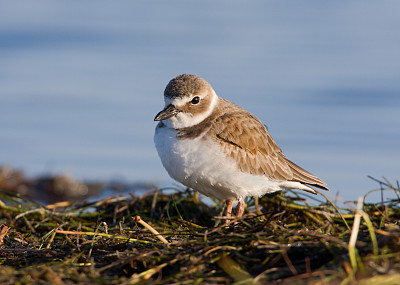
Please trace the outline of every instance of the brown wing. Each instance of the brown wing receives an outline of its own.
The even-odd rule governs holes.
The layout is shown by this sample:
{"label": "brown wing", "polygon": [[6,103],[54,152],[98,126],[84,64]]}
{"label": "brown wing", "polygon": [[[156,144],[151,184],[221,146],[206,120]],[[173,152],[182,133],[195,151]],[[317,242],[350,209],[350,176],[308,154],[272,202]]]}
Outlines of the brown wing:
{"label": "brown wing", "polygon": [[275,142],[270,135],[263,124],[255,117],[247,112],[235,112],[233,113],[225,114],[215,119],[213,123],[213,127],[209,130],[212,134],[216,141],[220,142],[226,154],[236,160],[239,168],[243,171],[251,174],[260,175],[264,175],[272,179],[290,181],[294,181],[326,189],[326,183],[295,164],[286,158],[282,151]]}

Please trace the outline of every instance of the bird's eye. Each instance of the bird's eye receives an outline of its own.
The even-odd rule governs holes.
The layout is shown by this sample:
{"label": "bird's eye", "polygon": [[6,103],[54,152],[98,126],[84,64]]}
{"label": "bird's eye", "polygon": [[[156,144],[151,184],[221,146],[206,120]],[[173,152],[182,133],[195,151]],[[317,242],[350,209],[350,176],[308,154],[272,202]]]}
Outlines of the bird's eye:
{"label": "bird's eye", "polygon": [[198,104],[200,102],[200,98],[197,96],[195,97],[191,100],[192,105],[193,104]]}

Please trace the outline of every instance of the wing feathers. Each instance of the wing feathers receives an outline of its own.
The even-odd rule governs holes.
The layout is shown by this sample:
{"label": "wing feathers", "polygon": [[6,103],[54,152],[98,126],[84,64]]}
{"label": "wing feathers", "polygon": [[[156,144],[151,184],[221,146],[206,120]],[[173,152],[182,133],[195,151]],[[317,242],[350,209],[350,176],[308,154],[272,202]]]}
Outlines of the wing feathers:
{"label": "wing feathers", "polygon": [[325,184],[322,180],[311,174],[286,158],[281,150],[272,138],[262,123],[255,117],[246,111],[234,105],[237,112],[229,113],[225,113],[215,119],[212,123],[213,127],[209,128],[208,133],[223,145],[223,151],[237,162],[238,168],[245,172],[256,175],[264,175],[272,179],[287,181],[294,181],[326,189]]}

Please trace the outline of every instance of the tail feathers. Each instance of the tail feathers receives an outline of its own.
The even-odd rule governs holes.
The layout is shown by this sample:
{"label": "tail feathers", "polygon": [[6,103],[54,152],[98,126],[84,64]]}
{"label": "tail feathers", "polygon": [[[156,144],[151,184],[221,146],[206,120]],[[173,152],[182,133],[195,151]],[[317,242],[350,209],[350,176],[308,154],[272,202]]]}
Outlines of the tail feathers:
{"label": "tail feathers", "polygon": [[324,190],[329,191],[329,188],[325,187],[326,186],[316,185],[306,184],[302,183],[302,185],[307,187],[308,189],[301,188],[301,190],[304,190],[313,194],[318,194],[318,190],[316,189],[314,189],[314,187],[320,189]]}
{"label": "tail feathers", "polygon": [[324,190],[329,191],[329,188],[326,187],[326,183],[317,177],[308,172],[302,168],[291,161],[287,160],[288,164],[291,169],[293,173],[293,176],[292,181],[294,181],[299,182],[313,190],[308,190],[311,192],[315,192],[310,186],[319,188]]}

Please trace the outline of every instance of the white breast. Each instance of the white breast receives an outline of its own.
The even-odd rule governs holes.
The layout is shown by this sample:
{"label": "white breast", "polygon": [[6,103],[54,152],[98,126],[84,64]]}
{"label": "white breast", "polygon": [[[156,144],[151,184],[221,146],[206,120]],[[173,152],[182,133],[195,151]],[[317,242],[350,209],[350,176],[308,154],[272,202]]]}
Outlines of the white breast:
{"label": "white breast", "polygon": [[201,137],[193,139],[177,139],[175,130],[159,124],[156,129],[154,140],[158,153],[163,165],[171,177],[185,185],[198,191],[208,196],[212,196],[222,200],[235,200],[241,197],[252,196],[261,196],[267,193],[282,190],[278,182],[270,181],[267,177],[248,174],[242,172],[238,169],[235,161],[231,158],[224,155],[221,148],[220,144],[211,140],[206,140]]}

